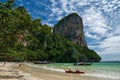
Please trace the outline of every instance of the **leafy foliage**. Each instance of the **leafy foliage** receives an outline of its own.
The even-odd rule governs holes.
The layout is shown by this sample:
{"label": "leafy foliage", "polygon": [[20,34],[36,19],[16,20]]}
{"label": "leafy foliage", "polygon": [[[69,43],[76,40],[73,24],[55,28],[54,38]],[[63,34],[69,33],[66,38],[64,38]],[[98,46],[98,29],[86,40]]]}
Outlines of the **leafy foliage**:
{"label": "leafy foliage", "polygon": [[85,61],[100,61],[101,59],[99,55],[94,51],[89,49],[86,47],[82,47],[78,45],[74,44],[59,34],[53,33],[52,32],[52,28],[45,24],[43,25],[40,18],[32,20],[31,16],[29,14],[23,6],[17,7],[16,8],[14,0],[8,0],[8,2],[4,3],[0,3],[0,60],[2,61],[6,60],[7,61],[30,61],[41,60],[45,60],[59,62],[66,62]]}

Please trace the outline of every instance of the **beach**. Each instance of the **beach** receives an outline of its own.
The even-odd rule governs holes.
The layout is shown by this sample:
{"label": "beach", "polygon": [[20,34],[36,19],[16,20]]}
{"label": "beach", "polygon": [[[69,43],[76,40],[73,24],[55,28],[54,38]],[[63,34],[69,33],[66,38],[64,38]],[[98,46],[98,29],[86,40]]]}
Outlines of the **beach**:
{"label": "beach", "polygon": [[28,73],[25,73],[19,70],[20,66],[18,65],[21,63],[7,62],[6,62],[5,66],[3,62],[0,62],[0,80],[39,80],[41,79],[36,78]]}
{"label": "beach", "polygon": [[[2,65],[4,64],[0,64],[0,80],[115,80],[113,79],[109,79],[105,78],[105,79],[101,77],[100,78],[98,77],[89,76],[82,74],[71,74],[63,72],[57,71],[50,69],[39,67],[33,64],[29,63],[15,63],[7,62],[5,66]],[[21,64],[21,66],[18,65]]]}
{"label": "beach", "polygon": [[[16,63],[6,62],[6,64],[4,67],[2,63],[0,66],[0,80],[85,80],[88,78],[84,79],[86,78],[80,75],[72,74],[67,74],[62,72],[58,72],[51,70],[41,68],[37,68],[30,66],[24,64],[26,63]],[[21,64],[21,66],[18,65]],[[90,78],[88,79],[90,80]]]}

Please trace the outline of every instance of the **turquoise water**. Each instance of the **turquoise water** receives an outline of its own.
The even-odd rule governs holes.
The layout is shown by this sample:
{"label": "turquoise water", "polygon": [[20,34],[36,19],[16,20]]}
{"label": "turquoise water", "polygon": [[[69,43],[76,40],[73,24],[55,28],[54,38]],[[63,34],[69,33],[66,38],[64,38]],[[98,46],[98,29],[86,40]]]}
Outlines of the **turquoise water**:
{"label": "turquoise water", "polygon": [[43,66],[51,69],[52,68],[57,71],[60,71],[61,69],[61,72],[65,69],[70,67],[74,69],[79,68],[79,70],[84,71],[85,72],[85,76],[89,76],[93,77],[104,78],[104,80],[110,80],[108,79],[113,80],[120,80],[120,62],[102,62],[98,63],[93,63],[92,65],[88,66],[74,66],[73,63],[53,63],[45,65],[41,65],[39,66]]}

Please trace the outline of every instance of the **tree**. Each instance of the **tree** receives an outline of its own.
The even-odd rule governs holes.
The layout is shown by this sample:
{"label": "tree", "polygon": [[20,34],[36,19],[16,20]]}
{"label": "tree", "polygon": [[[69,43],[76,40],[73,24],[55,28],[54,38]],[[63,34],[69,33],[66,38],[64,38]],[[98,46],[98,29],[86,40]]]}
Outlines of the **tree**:
{"label": "tree", "polygon": [[74,44],[67,39],[65,38],[61,35],[56,33],[52,33],[52,28],[46,24],[43,25],[41,22],[41,19],[39,18],[33,20],[32,18],[24,7],[25,6],[21,6],[17,7],[16,8],[14,0],[8,0],[8,2],[2,3],[0,3],[0,60],[19,61],[23,61],[27,60],[28,61],[41,60],[45,60],[61,62],[66,62],[85,61],[100,61],[101,59],[101,58],[95,51],[91,50],[86,47],[82,47],[76,44]]}

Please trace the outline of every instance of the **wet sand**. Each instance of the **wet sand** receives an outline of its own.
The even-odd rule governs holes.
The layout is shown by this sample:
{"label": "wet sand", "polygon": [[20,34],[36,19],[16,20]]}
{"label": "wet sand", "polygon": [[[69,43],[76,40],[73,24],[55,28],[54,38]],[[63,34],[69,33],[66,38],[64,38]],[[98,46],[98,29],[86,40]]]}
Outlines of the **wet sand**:
{"label": "wet sand", "polygon": [[80,74],[74,74],[62,72],[54,71],[46,69],[33,67],[31,66],[26,65],[22,65],[19,69],[21,71],[26,72],[24,73],[29,73],[33,76],[39,78],[41,79],[39,80],[100,80],[102,79],[90,77],[86,76],[85,77],[83,73],[82,75]]}
{"label": "wet sand", "polygon": [[[40,68],[39,68],[32,66],[26,65],[26,63],[6,63],[6,64],[5,66],[1,66],[1,63],[0,66],[0,80],[105,80],[101,78],[87,76],[83,74],[84,75],[77,74],[73,74],[62,72],[54,71],[46,69]],[[107,80],[111,80],[109,79],[104,79]],[[18,65],[21,64],[21,66]],[[28,62],[27,64],[29,64]]]}

